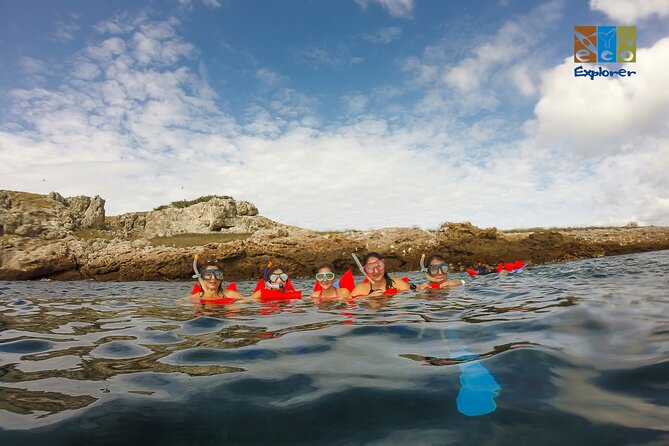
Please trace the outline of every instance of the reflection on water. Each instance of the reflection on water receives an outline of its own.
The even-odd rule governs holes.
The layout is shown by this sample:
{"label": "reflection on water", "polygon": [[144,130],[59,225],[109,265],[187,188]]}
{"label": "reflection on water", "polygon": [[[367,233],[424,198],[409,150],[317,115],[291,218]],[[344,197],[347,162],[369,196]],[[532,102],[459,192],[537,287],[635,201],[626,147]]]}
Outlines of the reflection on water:
{"label": "reflection on water", "polygon": [[[195,307],[177,301],[189,291],[189,283],[0,282],[0,439],[3,444],[144,444],[148,438],[168,444],[220,444],[221,438],[230,443],[311,443],[528,444],[669,444],[669,307],[669,251],[530,268],[517,275],[476,277],[466,286],[446,291],[413,292],[391,298],[315,303],[308,300],[282,303]],[[201,421],[203,414],[213,415],[218,422],[199,426],[194,438],[192,423]],[[239,283],[241,293],[249,295],[254,283]],[[310,289],[311,282],[295,280],[297,288]],[[421,282],[417,272],[409,280]]]}

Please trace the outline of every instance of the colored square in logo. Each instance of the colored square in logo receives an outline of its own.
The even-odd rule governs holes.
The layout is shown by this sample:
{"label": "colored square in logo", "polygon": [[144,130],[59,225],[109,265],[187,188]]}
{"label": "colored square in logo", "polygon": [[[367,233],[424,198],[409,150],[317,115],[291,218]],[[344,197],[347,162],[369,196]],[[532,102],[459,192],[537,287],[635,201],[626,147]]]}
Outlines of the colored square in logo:
{"label": "colored square in logo", "polygon": [[617,54],[616,47],[617,49],[617,27],[613,26],[597,26],[597,58],[599,63],[616,62]]}
{"label": "colored square in logo", "polygon": [[636,62],[636,26],[619,26],[617,32],[617,60],[621,63],[629,63]]}
{"label": "colored square in logo", "polygon": [[574,26],[574,62],[581,63],[597,63],[597,26]]}

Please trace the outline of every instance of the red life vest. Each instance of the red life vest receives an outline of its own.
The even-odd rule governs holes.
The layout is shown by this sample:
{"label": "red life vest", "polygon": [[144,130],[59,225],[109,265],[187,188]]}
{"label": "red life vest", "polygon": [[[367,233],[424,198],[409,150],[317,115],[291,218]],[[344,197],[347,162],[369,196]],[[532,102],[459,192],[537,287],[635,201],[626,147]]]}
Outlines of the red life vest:
{"label": "red life vest", "polygon": [[284,287],[284,291],[274,289],[270,289],[266,287],[264,279],[259,280],[254,290],[254,293],[259,290],[261,291],[260,297],[262,301],[283,300],[300,299],[302,294],[302,290],[295,290],[289,277]]}
{"label": "red life vest", "polygon": [[[199,293],[203,291],[199,283],[195,283],[193,287],[191,294],[195,294]],[[237,289],[236,282],[232,282],[224,289],[227,290],[238,291]]]}
{"label": "red life vest", "polygon": [[[199,303],[218,305],[224,305],[231,304],[237,301],[238,299],[223,297],[224,298],[210,299],[201,299]],[[193,287],[191,294],[197,294],[203,291],[200,285],[196,283]],[[237,291],[236,282],[232,282],[224,289],[227,290]]]}

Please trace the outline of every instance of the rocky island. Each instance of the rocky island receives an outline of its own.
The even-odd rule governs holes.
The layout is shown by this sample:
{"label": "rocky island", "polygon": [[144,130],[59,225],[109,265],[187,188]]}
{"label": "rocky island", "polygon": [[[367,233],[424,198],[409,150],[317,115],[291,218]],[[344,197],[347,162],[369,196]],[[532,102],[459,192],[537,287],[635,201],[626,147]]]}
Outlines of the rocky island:
{"label": "rocky island", "polygon": [[111,217],[106,216],[103,198],[81,196],[66,198],[55,192],[45,195],[5,190],[0,190],[0,280],[31,280],[35,279],[121,281],[150,280],[187,280],[192,276],[192,257],[197,254],[204,259],[217,259],[222,262],[229,280],[257,280],[268,260],[280,264],[297,276],[310,276],[318,262],[332,262],[339,270],[355,267],[350,253],[364,254],[371,249],[385,255],[389,271],[416,271],[422,253],[439,252],[446,255],[453,270],[464,270],[479,261],[493,265],[503,261],[521,260],[531,265],[646,251],[669,249],[669,227],[638,227],[633,224],[619,228],[570,228],[500,231],[494,228],[479,228],[469,223],[446,222],[435,230],[408,228],[389,228],[367,231],[321,232],[285,225],[261,216],[254,204],[224,196],[209,196],[190,201],[175,202],[152,211],[128,213]]}

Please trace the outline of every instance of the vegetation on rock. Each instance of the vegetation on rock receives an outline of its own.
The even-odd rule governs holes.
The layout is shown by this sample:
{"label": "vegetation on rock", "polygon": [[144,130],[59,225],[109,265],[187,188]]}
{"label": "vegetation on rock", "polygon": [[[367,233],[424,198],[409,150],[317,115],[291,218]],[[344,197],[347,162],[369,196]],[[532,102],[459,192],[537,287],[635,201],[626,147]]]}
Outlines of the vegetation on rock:
{"label": "vegetation on rock", "polygon": [[224,196],[216,195],[205,195],[207,196],[202,196],[193,200],[181,200],[172,202],[168,205],[162,205],[153,209],[156,211],[167,209],[169,207],[180,208],[184,208],[189,207],[198,203],[205,202],[209,201],[214,198],[228,199],[232,199],[232,196],[222,195]]}

